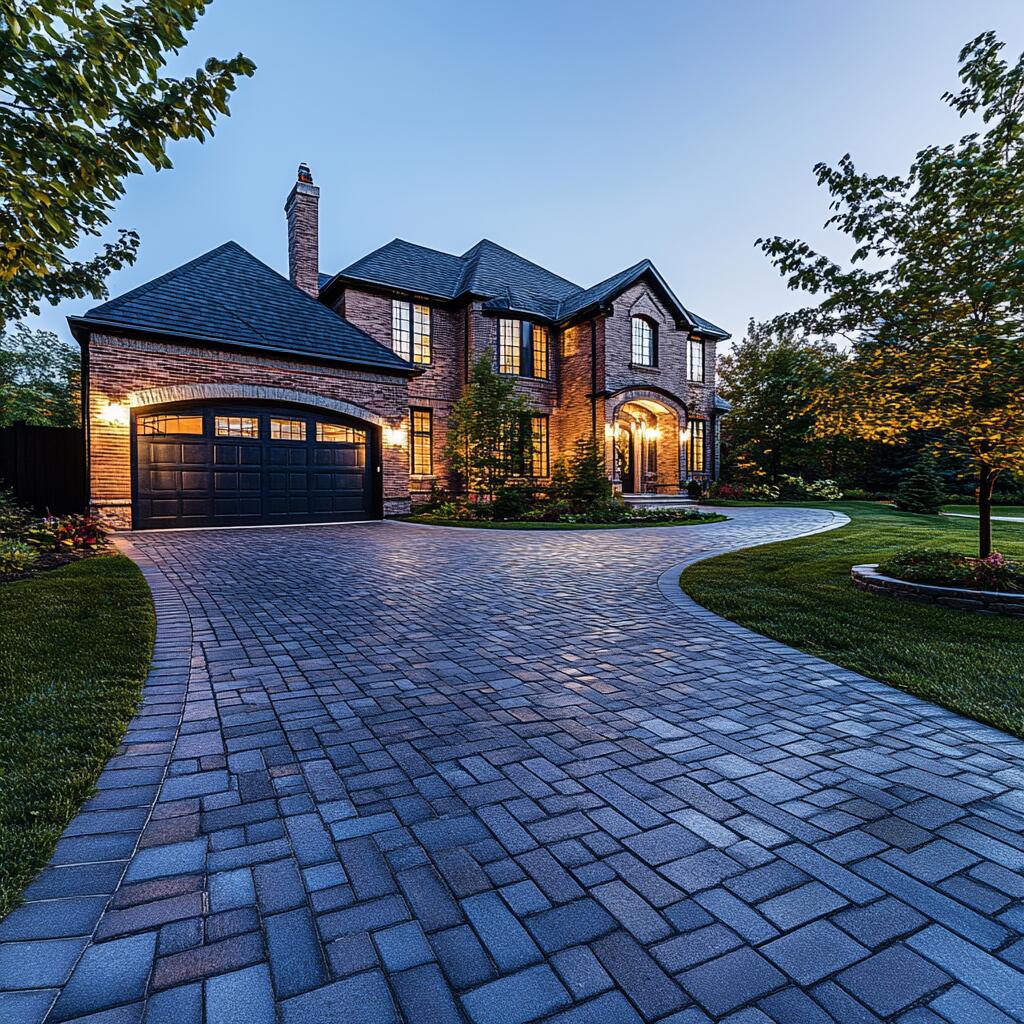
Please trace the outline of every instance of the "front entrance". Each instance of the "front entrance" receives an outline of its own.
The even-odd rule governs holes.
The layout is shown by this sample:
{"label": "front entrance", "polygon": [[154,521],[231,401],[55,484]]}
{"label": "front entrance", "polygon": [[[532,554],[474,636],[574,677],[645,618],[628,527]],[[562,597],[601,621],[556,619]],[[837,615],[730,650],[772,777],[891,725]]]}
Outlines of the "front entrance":
{"label": "front entrance", "polygon": [[611,427],[614,453],[613,480],[623,494],[669,494],[679,492],[681,478],[679,414],[664,404],[651,398],[635,398],[624,403],[616,410]]}
{"label": "front entrance", "polygon": [[615,454],[618,475],[622,492],[629,494],[637,493],[637,482],[635,450],[635,443],[632,430],[618,425],[615,435]]}
{"label": "front entrance", "polygon": [[133,525],[137,528],[158,528],[327,522],[379,518],[376,428],[360,421],[288,405],[235,403],[224,401],[145,409],[132,416],[133,479]]}

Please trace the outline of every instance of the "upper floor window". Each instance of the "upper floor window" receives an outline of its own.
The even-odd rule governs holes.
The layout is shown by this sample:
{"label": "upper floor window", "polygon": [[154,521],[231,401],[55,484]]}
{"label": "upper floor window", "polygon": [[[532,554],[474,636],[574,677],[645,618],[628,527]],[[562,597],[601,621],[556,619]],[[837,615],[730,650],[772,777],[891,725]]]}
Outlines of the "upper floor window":
{"label": "upper floor window", "polygon": [[392,347],[394,352],[402,358],[418,364],[429,364],[431,360],[431,333],[430,308],[424,305],[396,299],[392,304]]}
{"label": "upper floor window", "polygon": [[632,337],[631,356],[631,362],[635,365],[652,367],[657,365],[656,336],[656,330],[653,324],[645,318],[636,316],[631,318],[631,333]]}
{"label": "upper floor window", "polygon": [[549,333],[547,328],[527,321],[500,319],[499,323],[498,340],[498,363],[500,372],[549,380]]}
{"label": "upper floor window", "polygon": [[688,359],[687,364],[687,376],[689,380],[700,383],[705,383],[705,342],[699,338],[689,337],[687,344]]}

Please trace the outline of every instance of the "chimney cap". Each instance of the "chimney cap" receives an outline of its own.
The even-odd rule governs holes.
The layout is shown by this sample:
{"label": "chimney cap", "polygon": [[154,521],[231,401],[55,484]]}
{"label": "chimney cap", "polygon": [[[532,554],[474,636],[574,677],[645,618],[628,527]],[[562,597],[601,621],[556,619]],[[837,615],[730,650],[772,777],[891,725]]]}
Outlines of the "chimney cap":
{"label": "chimney cap", "polygon": [[298,165],[297,180],[304,183],[312,184],[313,182],[312,173],[307,163],[303,162]]}

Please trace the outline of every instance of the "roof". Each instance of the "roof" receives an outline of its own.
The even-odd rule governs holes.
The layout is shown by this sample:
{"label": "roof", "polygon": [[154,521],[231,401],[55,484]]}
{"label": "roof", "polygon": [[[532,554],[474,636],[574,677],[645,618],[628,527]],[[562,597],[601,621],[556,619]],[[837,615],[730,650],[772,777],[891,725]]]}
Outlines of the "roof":
{"label": "roof", "polygon": [[125,328],[183,339],[210,342],[333,361],[397,373],[416,373],[409,363],[284,278],[235,242],[231,240],[148,283],[90,310],[82,317],[68,319],[74,328]]}
{"label": "roof", "polygon": [[[460,257],[395,238],[341,271],[328,281],[362,282],[449,301],[471,296],[485,299],[482,308],[494,312],[510,312],[543,318],[557,323],[566,322],[609,301],[639,279],[647,276],[657,285],[683,322],[704,334],[724,340],[732,335],[684,307],[650,260],[644,260],[591,287],[586,289],[484,238]],[[321,282],[321,293],[328,286]]]}

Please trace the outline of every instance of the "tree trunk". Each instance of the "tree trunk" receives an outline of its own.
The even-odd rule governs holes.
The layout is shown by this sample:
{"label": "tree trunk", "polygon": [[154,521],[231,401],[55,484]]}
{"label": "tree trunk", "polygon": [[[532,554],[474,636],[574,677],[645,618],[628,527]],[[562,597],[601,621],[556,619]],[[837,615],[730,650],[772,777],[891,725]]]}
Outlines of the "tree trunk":
{"label": "tree trunk", "polygon": [[979,483],[977,494],[979,518],[979,558],[986,558],[992,553],[991,538],[991,503],[996,474],[986,465],[981,465]]}

